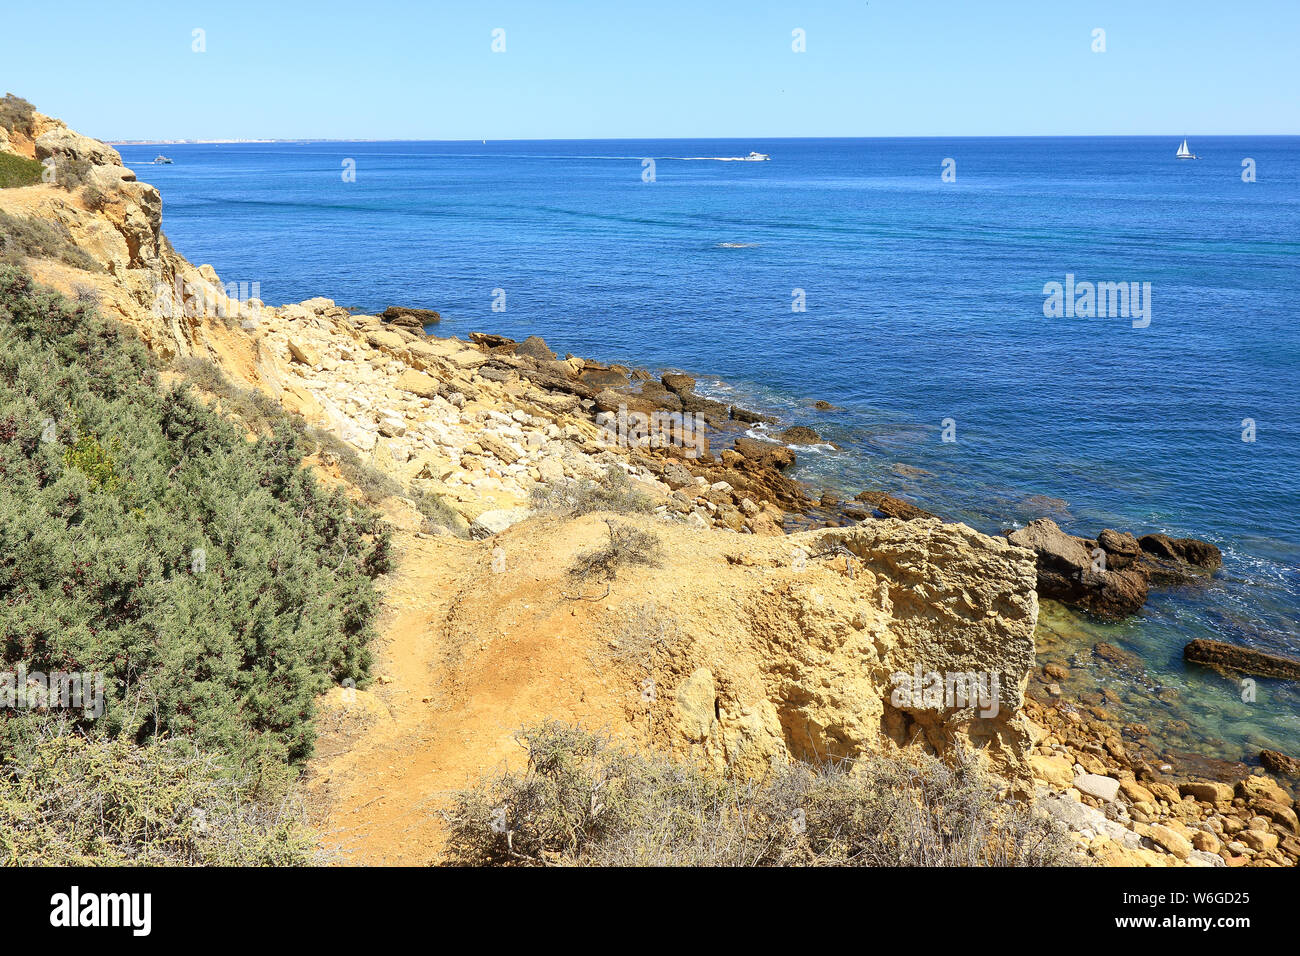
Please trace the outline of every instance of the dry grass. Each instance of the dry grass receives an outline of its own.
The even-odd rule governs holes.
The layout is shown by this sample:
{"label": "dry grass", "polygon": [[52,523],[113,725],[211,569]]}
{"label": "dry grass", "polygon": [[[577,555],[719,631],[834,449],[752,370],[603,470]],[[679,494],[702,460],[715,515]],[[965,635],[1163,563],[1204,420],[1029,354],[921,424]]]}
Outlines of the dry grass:
{"label": "dry grass", "polygon": [[534,488],[530,496],[530,506],[535,512],[568,516],[575,516],[601,512],[648,514],[654,510],[655,504],[648,495],[636,488],[623,470],[615,465],[610,465],[599,480],[586,479],[560,482]]}
{"label": "dry grass", "polygon": [[25,257],[45,258],[58,260],[79,269],[95,272],[104,271],[99,264],[75,244],[69,231],[60,223],[32,218],[16,217],[0,211],[0,259],[20,266]]}
{"label": "dry grass", "polygon": [[1062,834],[1021,804],[1000,800],[999,781],[986,775],[973,755],[959,753],[951,766],[921,753],[865,759],[854,764],[776,766],[764,779],[712,775],[690,764],[640,752],[609,737],[555,722],[524,729],[518,739],[530,752],[526,770],[485,779],[457,795],[448,814],[449,836],[445,863],[453,865],[718,866],[1022,866],[1074,865],[1083,861]]}

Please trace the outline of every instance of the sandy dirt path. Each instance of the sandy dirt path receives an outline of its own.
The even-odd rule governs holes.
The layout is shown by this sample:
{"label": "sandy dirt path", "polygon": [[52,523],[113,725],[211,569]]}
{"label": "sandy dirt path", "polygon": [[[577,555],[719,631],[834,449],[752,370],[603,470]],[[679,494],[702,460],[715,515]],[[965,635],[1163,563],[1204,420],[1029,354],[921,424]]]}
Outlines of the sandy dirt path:
{"label": "sandy dirt path", "polygon": [[[329,853],[343,865],[424,865],[436,860],[444,833],[438,811],[450,793],[486,772],[523,765],[524,752],[514,738],[520,727],[545,715],[606,723],[615,712],[608,694],[603,701],[588,701],[593,678],[584,660],[576,660],[570,639],[583,624],[578,614],[566,610],[559,626],[522,627],[514,634],[501,620],[475,621],[457,620],[458,596],[465,588],[485,588],[493,553],[485,543],[401,533],[396,538],[396,570],[384,579],[373,682],[366,690],[334,691],[322,702],[317,750],[304,779],[309,805]],[[527,573],[515,577],[510,596],[524,612],[555,606],[547,595],[530,593]]]}

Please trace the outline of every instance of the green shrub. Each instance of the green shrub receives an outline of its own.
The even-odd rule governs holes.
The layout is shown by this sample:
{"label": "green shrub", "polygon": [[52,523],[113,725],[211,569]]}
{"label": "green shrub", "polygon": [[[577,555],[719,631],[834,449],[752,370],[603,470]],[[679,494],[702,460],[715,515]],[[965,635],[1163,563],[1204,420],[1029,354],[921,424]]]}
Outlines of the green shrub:
{"label": "green shrub", "polygon": [[[301,465],[303,448],[297,432],[282,418],[257,441],[202,402],[187,385],[162,391],[146,351],[130,331],[101,319],[89,303],[75,304],[36,287],[22,272],[0,265],[0,516],[0,670],[104,672],[108,711],[89,726],[99,733],[143,742],[159,736],[190,737],[200,749],[227,754],[236,767],[264,761],[299,762],[311,753],[314,697],[338,682],[366,680],[377,597],[372,580],[390,565],[390,532],[375,513],[353,506],[341,491],[324,491]],[[13,752],[6,721],[0,718],[0,758]]]}
{"label": "green shrub", "polygon": [[0,152],[0,188],[12,188],[33,185],[41,182],[44,168],[40,162],[8,153]]}
{"label": "green shrub", "polygon": [[1067,865],[1081,862],[1065,836],[1022,804],[999,799],[999,782],[985,773],[973,755],[958,753],[952,766],[918,752],[863,759],[850,769],[847,764],[775,766],[761,779],[711,774],[690,764],[640,752],[604,736],[559,723],[545,723],[520,732],[530,756],[525,771],[488,778],[455,796],[446,817],[449,833],[445,862],[456,865],[719,866],[1026,866]]}
{"label": "green shrub", "polygon": [[65,468],[76,468],[89,478],[93,486],[98,489],[113,489],[117,484],[118,476],[113,459],[121,454],[120,442],[115,437],[111,442],[111,450],[105,449],[95,435],[79,430],[79,436],[73,444],[64,450],[63,461]]}
{"label": "green shrub", "polygon": [[[408,497],[408,492],[396,479],[365,462],[356,450],[333,433],[307,425],[299,415],[287,419],[301,441],[304,456],[319,455],[324,463],[337,465],[343,478],[359,491],[365,503],[373,507],[389,497]],[[217,397],[225,413],[236,415],[252,432],[270,431],[277,422],[285,420],[285,413],[273,399],[259,390],[244,388],[231,383],[217,366],[206,360],[185,356],[174,361],[172,367],[202,390]],[[438,496],[422,492],[414,495],[415,506],[432,524],[452,528],[458,524],[449,505]]]}

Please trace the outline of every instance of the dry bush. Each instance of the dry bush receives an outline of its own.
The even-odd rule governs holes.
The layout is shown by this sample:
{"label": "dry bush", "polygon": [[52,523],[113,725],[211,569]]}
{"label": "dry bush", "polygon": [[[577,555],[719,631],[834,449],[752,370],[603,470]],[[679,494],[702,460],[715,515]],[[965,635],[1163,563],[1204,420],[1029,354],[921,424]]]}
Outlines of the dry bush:
{"label": "dry bush", "polygon": [[88,185],[91,172],[94,168],[92,163],[88,160],[73,158],[62,158],[55,160],[55,181],[69,191],[74,191],[80,187]]}
{"label": "dry bush", "polygon": [[19,266],[26,256],[55,259],[85,271],[102,272],[103,268],[75,243],[69,230],[60,222],[12,216],[0,210],[0,253],[6,261]]}
{"label": "dry bush", "polygon": [[87,184],[81,192],[82,199],[88,209],[94,211],[98,211],[104,208],[111,202],[111,198],[94,184]]}
{"label": "dry bush", "polygon": [[184,740],[154,740],[141,747],[126,739],[81,735],[57,718],[23,718],[22,743],[0,765],[0,864],[53,866],[190,865],[303,865],[313,862],[314,835],[307,829],[302,808],[287,796],[292,777],[287,768],[267,764],[259,774],[233,773],[225,757],[200,751]]}
{"label": "dry bush", "polygon": [[775,766],[763,779],[711,774],[687,763],[640,752],[607,736],[553,721],[522,730],[518,739],[530,751],[526,770],[483,779],[474,787],[456,794],[446,819],[450,829],[445,862],[452,865],[719,866],[1024,866],[1075,865],[1083,860],[1061,833],[1022,804],[999,799],[1000,782],[986,774],[972,754],[957,754],[951,766],[920,752],[867,758],[853,764]]}
{"label": "dry bush", "polygon": [[608,541],[604,546],[578,555],[568,573],[582,582],[594,575],[603,580],[612,581],[620,568],[627,566],[658,566],[663,553],[661,540],[654,534],[635,527],[605,519]]}
{"label": "dry bush", "polygon": [[416,508],[425,518],[422,529],[426,533],[437,533],[444,532],[463,538],[468,538],[468,525],[464,518],[443,496],[423,490],[414,490],[411,498]]}
{"label": "dry bush", "polygon": [[624,471],[616,465],[609,465],[600,480],[581,479],[536,486],[530,494],[530,507],[536,512],[572,516],[601,512],[626,513],[651,513],[656,505],[649,496],[634,486]]}
{"label": "dry bush", "polygon": [[4,127],[11,134],[16,130],[30,137],[34,134],[34,106],[28,101],[11,93],[6,93],[4,97],[0,99],[0,127]]}
{"label": "dry bush", "polygon": [[618,667],[639,667],[647,672],[652,671],[655,660],[668,652],[684,638],[676,620],[669,611],[652,603],[621,605],[618,630],[610,640],[596,652],[603,661]]}

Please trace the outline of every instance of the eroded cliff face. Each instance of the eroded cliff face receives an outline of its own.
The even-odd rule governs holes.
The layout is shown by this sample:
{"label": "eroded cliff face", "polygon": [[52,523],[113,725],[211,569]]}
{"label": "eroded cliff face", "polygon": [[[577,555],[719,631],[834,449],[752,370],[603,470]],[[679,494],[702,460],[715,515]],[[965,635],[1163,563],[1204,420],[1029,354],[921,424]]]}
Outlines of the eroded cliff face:
{"label": "eroded cliff face", "polygon": [[191,354],[205,317],[237,321],[261,304],[229,298],[211,267],[197,268],[175,252],[161,230],[162,200],[155,187],[139,182],[114,148],[68,129],[61,121],[36,113],[32,137],[17,135],[0,144],[0,148],[43,162],[53,177],[74,164],[84,164],[85,185],[72,191],[53,182],[0,192],[0,206],[12,215],[39,219],[67,232],[73,245],[87,254],[100,268],[95,271],[78,269],[54,260],[32,260],[28,266],[37,280],[71,294],[79,289],[96,289],[103,312],[136,328],[149,347],[164,357]]}

